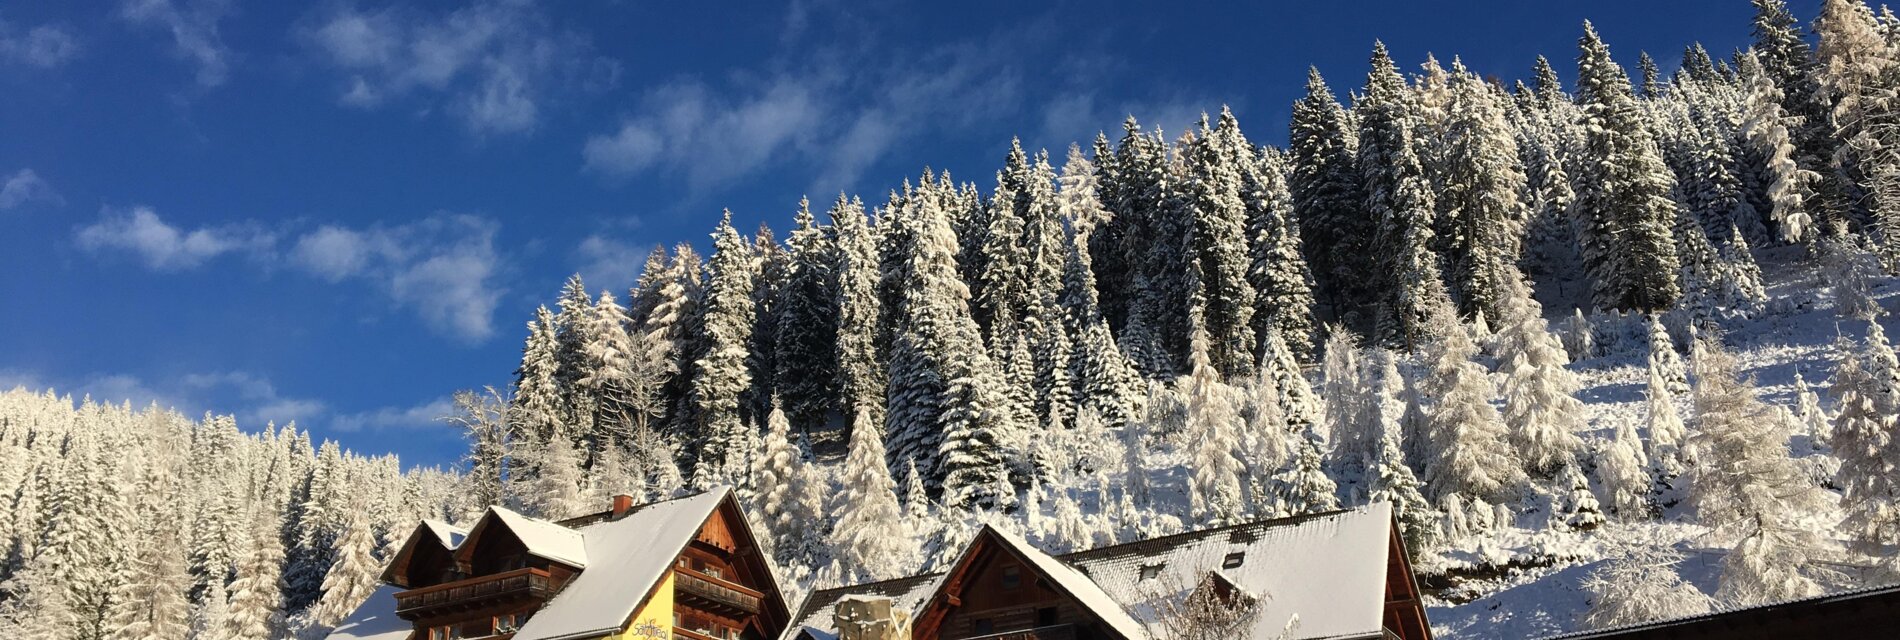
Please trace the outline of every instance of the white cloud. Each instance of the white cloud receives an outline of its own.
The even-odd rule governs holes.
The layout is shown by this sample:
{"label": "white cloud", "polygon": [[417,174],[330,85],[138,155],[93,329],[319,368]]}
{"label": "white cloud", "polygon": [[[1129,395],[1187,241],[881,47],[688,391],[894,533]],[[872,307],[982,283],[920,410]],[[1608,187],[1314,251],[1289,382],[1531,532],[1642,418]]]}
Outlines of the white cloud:
{"label": "white cloud", "polygon": [[38,373],[13,370],[0,370],[0,391],[22,388],[37,392],[52,390],[62,395],[89,397],[96,402],[114,404],[128,403],[136,409],[154,405],[194,417],[207,411],[233,415],[245,426],[255,428],[271,422],[281,425],[297,422],[307,423],[325,414],[326,406],[322,401],[280,395],[267,376],[244,371],[194,373],[152,381],[133,375],[96,373],[70,379],[51,379]]}
{"label": "white cloud", "polygon": [[55,25],[39,25],[22,34],[15,34],[5,21],[0,21],[0,59],[6,59],[42,69],[50,69],[58,67],[78,56],[82,49],[76,36],[64,27]]}
{"label": "white cloud", "polygon": [[295,270],[332,283],[355,280],[371,284],[397,305],[416,313],[430,328],[467,342],[477,342],[493,335],[492,319],[503,291],[495,282],[502,264],[494,245],[497,223],[479,216],[440,213],[402,225],[375,225],[360,229],[327,224],[299,235],[267,231],[256,221],[186,230],[165,221],[150,207],[139,206],[126,210],[106,209],[99,220],[76,230],[75,241],[81,248],[98,253],[117,251],[135,255],[146,267],[158,271],[184,271],[230,253],[265,262],[280,255],[279,236],[295,237],[288,242],[288,263]]}
{"label": "white cloud", "polygon": [[625,287],[631,285],[644,268],[647,255],[652,252],[654,245],[633,243],[600,233],[589,235],[579,243],[573,253],[575,268],[585,282],[592,283],[596,289],[602,286]]}
{"label": "white cloud", "polygon": [[180,3],[169,0],[125,0],[120,6],[119,17],[135,25],[170,32],[174,55],[185,59],[196,67],[196,82],[203,87],[217,87],[228,79],[231,51],[221,40],[218,23],[231,13],[231,2],[227,0],[186,0]]}
{"label": "white cloud", "polygon": [[416,222],[394,226],[374,226],[359,230],[326,225],[299,237],[290,252],[291,264],[312,275],[334,282],[357,278],[373,282],[400,305],[411,308],[433,328],[470,342],[482,340],[493,334],[492,318],[502,292],[494,283],[500,261],[493,242],[497,226],[492,220],[470,215],[437,214]]}
{"label": "white cloud", "polygon": [[338,415],[330,421],[331,427],[339,431],[351,432],[367,430],[402,429],[424,428],[443,425],[442,418],[451,415],[455,409],[452,398],[443,397],[410,407],[386,407],[370,411]]}
{"label": "white cloud", "polygon": [[655,88],[643,100],[640,115],[625,120],[616,133],[590,137],[583,150],[586,168],[613,178],[625,177],[657,165],[683,174],[694,188],[717,186],[759,168],[785,150],[810,145],[825,114],[808,79],[781,76],[737,99],[724,99],[700,82],[684,82]]}
{"label": "white cloud", "polygon": [[581,34],[558,30],[534,3],[515,0],[478,0],[451,12],[431,13],[394,8],[367,11],[346,5],[307,19],[299,34],[321,60],[342,74],[338,101],[347,106],[370,109],[404,97],[417,96],[428,101],[440,100],[473,134],[522,134],[535,128],[545,105],[569,88],[602,88],[616,80],[619,64],[594,54],[589,40]]}
{"label": "white cloud", "polygon": [[25,168],[6,178],[0,185],[0,211],[16,208],[27,203],[37,201],[63,205],[63,200],[55,190],[32,169]]}
{"label": "white cloud", "polygon": [[75,237],[80,247],[93,251],[120,250],[135,254],[150,268],[161,271],[173,271],[193,268],[214,257],[233,252],[267,253],[275,242],[275,238],[252,225],[238,225],[182,230],[162,220],[154,210],[145,206],[136,206],[129,210],[104,209],[99,221],[80,228]]}

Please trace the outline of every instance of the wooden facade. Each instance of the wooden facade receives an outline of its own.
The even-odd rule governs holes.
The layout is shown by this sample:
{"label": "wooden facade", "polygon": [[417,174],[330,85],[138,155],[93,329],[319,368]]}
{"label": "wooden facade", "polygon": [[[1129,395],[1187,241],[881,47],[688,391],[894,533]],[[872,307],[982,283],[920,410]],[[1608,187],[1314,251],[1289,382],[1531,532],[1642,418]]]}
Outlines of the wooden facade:
{"label": "wooden facade", "polygon": [[1036,565],[986,528],[971,544],[957,563],[948,573],[943,585],[914,618],[913,637],[947,640],[992,639],[1027,640],[1126,640],[1049,576],[1043,575]]}

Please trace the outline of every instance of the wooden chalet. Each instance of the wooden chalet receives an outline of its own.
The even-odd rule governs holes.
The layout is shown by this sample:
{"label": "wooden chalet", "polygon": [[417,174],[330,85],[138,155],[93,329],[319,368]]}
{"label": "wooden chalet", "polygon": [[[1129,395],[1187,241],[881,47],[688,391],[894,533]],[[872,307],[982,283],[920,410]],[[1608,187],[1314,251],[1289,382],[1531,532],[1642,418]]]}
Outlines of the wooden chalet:
{"label": "wooden chalet", "polygon": [[1900,632],[1900,585],[1889,585],[1806,599],[1724,611],[1689,617],[1555,636],[1546,640],[1690,640],[1711,639],[1734,640],[1789,640],[1896,637]]}
{"label": "wooden chalet", "polygon": [[768,640],[781,636],[790,616],[773,574],[729,489],[720,489],[693,496],[638,506],[625,496],[616,497],[610,510],[559,521],[545,521],[493,506],[466,530],[435,521],[424,521],[408,538],[382,577],[384,586],[328,637],[332,640],[572,640],[599,638],[709,640]]}
{"label": "wooden chalet", "polygon": [[1356,509],[1210,529],[1057,556],[1045,554],[1014,535],[985,526],[945,573],[820,591],[809,596],[784,640],[859,640],[875,637],[862,632],[864,603],[874,601],[906,613],[899,626],[908,626],[907,638],[949,640],[1141,640],[1170,637],[1178,619],[1170,619],[1171,604],[1209,596],[1252,613],[1240,625],[1239,638],[1432,640],[1431,630],[1390,506],[1382,503]]}

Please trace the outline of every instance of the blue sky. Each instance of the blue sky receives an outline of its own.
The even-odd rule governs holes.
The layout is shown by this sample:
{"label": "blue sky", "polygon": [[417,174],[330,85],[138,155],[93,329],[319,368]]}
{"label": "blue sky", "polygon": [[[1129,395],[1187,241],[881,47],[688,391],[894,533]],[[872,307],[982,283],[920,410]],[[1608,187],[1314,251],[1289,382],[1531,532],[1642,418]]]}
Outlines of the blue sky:
{"label": "blue sky", "polygon": [[[843,189],[872,201],[928,164],[989,187],[1013,134],[1055,153],[1130,114],[1175,132],[1202,112],[1230,103],[1253,138],[1279,143],[1310,63],[1342,91],[1361,85],[1372,40],[1382,38],[1409,69],[1431,52],[1501,78],[1523,77],[1540,51],[1570,77],[1581,20],[1591,18],[1627,66],[1646,48],[1669,69],[1693,39],[1722,54],[1748,41],[1748,1],[1575,2],[1363,0],[1314,3],[826,3],[469,0],[282,3],[227,0],[0,2],[0,343],[0,383],[234,414],[245,428],[291,421],[361,452],[395,451],[412,464],[450,464],[463,452],[458,433],[435,421],[455,389],[507,383],[533,306],[549,302],[569,272],[622,296],[652,245],[704,241],[724,206],[748,229],[765,220],[782,229],[802,193],[822,202]],[[1819,2],[1790,3],[1805,21]]]}

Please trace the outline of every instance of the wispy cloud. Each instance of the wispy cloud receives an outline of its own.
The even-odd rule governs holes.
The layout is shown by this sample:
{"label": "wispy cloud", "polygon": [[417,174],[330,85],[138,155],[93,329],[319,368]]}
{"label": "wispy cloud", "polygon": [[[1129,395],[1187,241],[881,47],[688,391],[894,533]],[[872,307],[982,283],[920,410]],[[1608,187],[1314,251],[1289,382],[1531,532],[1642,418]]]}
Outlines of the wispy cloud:
{"label": "wispy cloud", "polygon": [[452,11],[431,13],[394,7],[368,11],[345,5],[307,18],[299,34],[318,57],[341,74],[337,101],[351,107],[371,109],[411,97],[423,102],[427,111],[438,101],[471,132],[479,135],[524,133],[534,129],[548,104],[570,89],[601,89],[615,83],[620,67],[613,60],[595,55],[587,36],[558,29],[536,4],[520,0],[480,0]]}
{"label": "wispy cloud", "polygon": [[78,38],[66,27],[50,24],[36,26],[23,33],[17,33],[5,20],[0,20],[0,59],[43,69],[56,68],[77,57],[82,51]]}
{"label": "wispy cloud", "polygon": [[195,78],[198,85],[207,88],[221,86],[228,78],[232,52],[223,42],[219,33],[219,22],[232,13],[232,3],[228,0],[125,0],[120,6],[119,17],[133,25],[169,33],[173,54],[192,64],[196,70]]}
{"label": "wispy cloud", "polygon": [[356,278],[376,284],[396,303],[414,310],[429,326],[469,342],[481,341],[493,335],[493,315],[503,291],[494,281],[501,266],[494,244],[497,223],[478,216],[444,213],[406,224],[355,229],[326,225],[301,236],[290,249],[291,263],[311,274],[333,282]]}
{"label": "wispy cloud", "polygon": [[140,206],[125,210],[105,209],[100,219],[75,231],[75,241],[81,248],[97,253],[126,252],[149,269],[170,272],[194,269],[219,256],[235,255],[270,263],[285,251],[294,270],[329,282],[360,281],[377,288],[398,306],[412,311],[431,328],[466,342],[477,342],[493,335],[493,315],[504,291],[496,282],[502,263],[493,241],[499,225],[486,217],[441,212],[410,223],[356,228],[327,224],[300,234],[268,230],[255,221],[188,229],[168,223],[151,207]]}
{"label": "wispy cloud", "polygon": [[582,276],[583,280],[596,288],[603,286],[623,287],[631,284],[639,275],[645,264],[645,258],[653,250],[654,244],[631,242],[607,233],[593,233],[582,239],[571,254],[576,272]]}
{"label": "wispy cloud", "polygon": [[275,237],[251,223],[184,230],[167,223],[150,207],[136,206],[129,209],[106,208],[98,221],[80,228],[75,235],[79,247],[95,252],[124,251],[137,257],[149,268],[160,271],[177,271],[196,267],[208,260],[229,253],[267,253],[275,242]]}
{"label": "wispy cloud", "polygon": [[824,114],[808,79],[781,76],[737,98],[720,97],[704,83],[688,81],[656,88],[644,98],[640,114],[623,122],[617,132],[589,137],[583,150],[586,168],[610,177],[624,177],[657,165],[683,174],[694,188],[716,186],[757,169],[786,149],[809,146]]}
{"label": "wispy cloud", "polygon": [[44,180],[33,169],[25,168],[13,174],[0,183],[0,211],[12,209],[31,202],[43,202],[57,205],[65,203],[62,197]]}
{"label": "wispy cloud", "polygon": [[409,407],[385,407],[369,411],[337,415],[329,422],[330,426],[339,431],[351,432],[369,430],[413,429],[444,426],[442,418],[451,415],[455,408],[451,397],[442,397]]}

